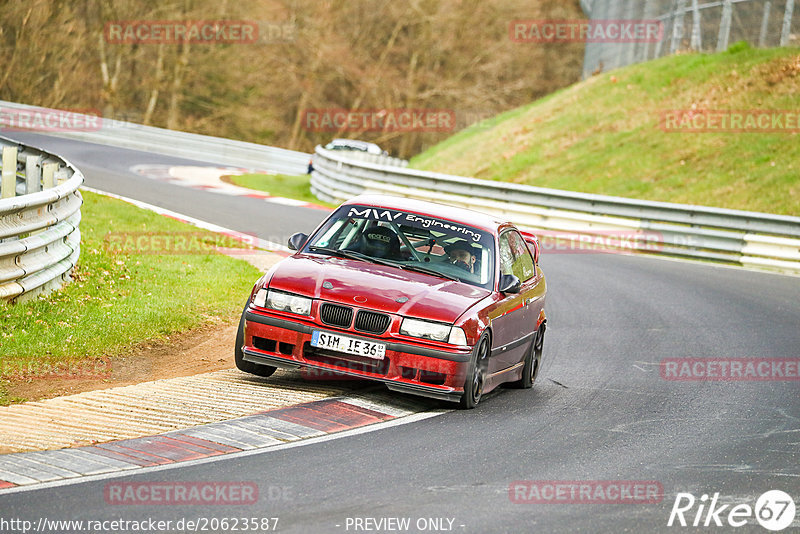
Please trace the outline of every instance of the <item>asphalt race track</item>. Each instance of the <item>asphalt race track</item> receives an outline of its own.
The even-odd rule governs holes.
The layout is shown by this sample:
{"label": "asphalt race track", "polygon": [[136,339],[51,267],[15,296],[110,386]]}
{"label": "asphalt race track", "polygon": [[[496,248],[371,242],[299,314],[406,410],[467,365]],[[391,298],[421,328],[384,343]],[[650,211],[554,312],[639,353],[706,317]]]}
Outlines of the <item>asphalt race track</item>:
{"label": "asphalt race track", "polygon": [[[782,490],[797,498],[800,488],[800,382],[785,380],[755,381],[677,381],[661,378],[658,364],[666,358],[797,358],[800,354],[800,282],[799,278],[659,259],[603,254],[543,254],[541,262],[548,282],[548,324],[542,372],[533,391],[504,389],[485,398],[475,411],[451,411],[429,419],[330,440],[209,462],[0,496],[2,516],[30,519],[191,519],[215,517],[278,517],[281,532],[376,532],[365,519],[410,518],[410,531],[499,532],[646,532],[717,531],[766,532],[752,517],[745,527],[666,527],[677,493],[720,495],[719,504],[754,504],[765,490]],[[28,134],[12,137],[59,152],[84,171],[87,186],[135,198],[233,229],[281,241],[295,231],[310,231],[325,215],[324,211],[275,205],[265,209],[265,201],[192,190],[130,174],[129,166],[142,163],[187,163],[173,158]],[[105,503],[104,487],[111,481],[254,481],[260,486],[258,503],[239,506],[116,506]],[[508,488],[516,481],[656,481],[664,488],[665,497],[656,504],[518,503],[511,500]],[[436,518],[444,518],[438,530],[430,528]],[[431,410],[449,406],[430,400]],[[685,514],[692,522],[698,506]]]}

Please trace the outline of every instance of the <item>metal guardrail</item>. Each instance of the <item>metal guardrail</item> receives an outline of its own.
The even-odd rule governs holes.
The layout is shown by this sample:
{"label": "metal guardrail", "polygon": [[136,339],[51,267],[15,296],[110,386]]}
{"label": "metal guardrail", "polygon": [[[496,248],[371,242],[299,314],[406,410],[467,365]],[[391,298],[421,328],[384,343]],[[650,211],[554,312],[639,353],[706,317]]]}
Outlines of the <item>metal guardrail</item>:
{"label": "metal guardrail", "polygon": [[80,254],[80,224],[82,199],[78,189],[83,182],[83,174],[64,159],[42,150],[22,145],[0,136],[2,151],[2,178],[0,185],[0,300],[15,300],[27,298],[60,287],[68,280]]}
{"label": "metal guardrail", "polygon": [[[340,202],[362,193],[369,192],[432,200],[468,207],[510,220],[523,227],[553,235],[568,233],[600,237],[622,232],[633,234],[649,245],[639,250],[672,256],[758,267],[785,272],[800,273],[800,218],[770,214],[579,193],[449,175],[357,160],[342,152],[329,151],[318,146],[315,151],[311,187],[316,197],[329,202]],[[543,251],[547,252],[547,239],[543,243]]]}
{"label": "metal guardrail", "polygon": [[[305,174],[311,155],[306,153],[222,138],[170,130],[110,119],[89,116],[85,127],[37,132],[49,135],[104,145],[143,151],[216,164],[288,174]],[[0,109],[7,113],[44,113],[51,111],[58,113],[59,111],[16,103],[0,101]],[[71,115],[83,116],[75,113]]]}
{"label": "metal guardrail", "polygon": [[345,151],[339,150],[340,153],[345,153],[349,159],[354,159],[360,161],[380,164],[382,165],[396,167],[407,167],[409,162],[404,159],[392,157],[387,154],[376,154],[355,150],[349,150]]}

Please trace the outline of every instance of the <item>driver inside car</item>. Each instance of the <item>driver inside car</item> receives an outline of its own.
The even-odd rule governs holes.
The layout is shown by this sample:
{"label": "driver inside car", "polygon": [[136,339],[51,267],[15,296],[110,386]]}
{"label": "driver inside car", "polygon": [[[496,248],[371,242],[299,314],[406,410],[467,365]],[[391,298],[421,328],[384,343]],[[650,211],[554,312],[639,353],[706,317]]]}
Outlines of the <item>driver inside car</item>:
{"label": "driver inside car", "polygon": [[446,247],[449,263],[461,268],[471,273],[474,273],[476,258],[473,247],[466,241],[461,239]]}

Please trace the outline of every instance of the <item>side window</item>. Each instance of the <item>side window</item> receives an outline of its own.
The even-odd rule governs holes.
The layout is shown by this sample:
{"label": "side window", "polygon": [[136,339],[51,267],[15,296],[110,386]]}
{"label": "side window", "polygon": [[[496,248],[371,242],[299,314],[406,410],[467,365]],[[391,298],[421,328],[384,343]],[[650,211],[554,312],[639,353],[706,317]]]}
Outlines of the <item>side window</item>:
{"label": "side window", "polygon": [[362,219],[348,219],[341,230],[336,236],[335,243],[336,248],[342,249],[351,246],[357,239],[360,234],[361,230],[365,225],[366,221]]}
{"label": "side window", "polygon": [[513,274],[513,263],[514,259],[511,245],[509,242],[509,236],[510,232],[501,235],[499,241],[500,265],[500,270],[502,275]]}
{"label": "side window", "polygon": [[[500,241],[500,248],[502,268],[502,274],[512,274],[516,276],[523,282],[527,281],[535,275],[535,271],[534,262],[526,243],[520,234],[515,231],[508,231],[501,236]],[[506,253],[510,259],[508,265],[504,253],[504,247],[507,251]]]}
{"label": "side window", "polygon": [[331,241],[341,234],[342,225],[345,220],[341,219],[335,222],[331,227],[327,229],[323,235],[316,241],[316,246],[327,247],[331,245]]}

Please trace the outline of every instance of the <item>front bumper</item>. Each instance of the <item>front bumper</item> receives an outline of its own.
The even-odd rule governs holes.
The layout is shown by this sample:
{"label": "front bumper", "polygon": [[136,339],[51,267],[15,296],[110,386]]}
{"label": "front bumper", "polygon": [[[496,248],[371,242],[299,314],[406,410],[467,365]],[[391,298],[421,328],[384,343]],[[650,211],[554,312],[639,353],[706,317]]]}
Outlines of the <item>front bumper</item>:
{"label": "front bumper", "polygon": [[[466,348],[449,351],[397,341],[385,336],[370,336],[350,330],[333,330],[326,326],[307,324],[272,315],[258,313],[248,309],[245,313],[245,329],[243,355],[245,361],[282,368],[305,368],[322,377],[333,378],[344,376],[356,377],[385,383],[389,389],[448,401],[458,401],[463,393],[463,387],[472,349]],[[383,361],[314,348],[310,345],[313,330],[333,333],[386,344],[386,353]]]}

